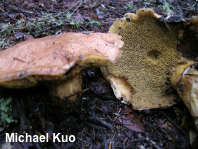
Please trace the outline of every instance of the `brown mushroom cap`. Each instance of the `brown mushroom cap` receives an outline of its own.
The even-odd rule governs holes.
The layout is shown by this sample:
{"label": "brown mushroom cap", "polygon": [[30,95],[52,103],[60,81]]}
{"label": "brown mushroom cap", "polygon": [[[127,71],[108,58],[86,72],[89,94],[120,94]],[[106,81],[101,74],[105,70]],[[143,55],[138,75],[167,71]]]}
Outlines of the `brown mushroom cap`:
{"label": "brown mushroom cap", "polygon": [[98,67],[108,65],[115,61],[120,57],[121,53],[122,52],[118,49],[123,46],[123,42],[121,41],[121,37],[115,34],[111,33],[95,33],[87,35],[79,33],[73,33],[65,33],[58,35],[50,36],[38,39],[34,39],[23,42],[9,48],[0,52],[0,85],[5,87],[12,88],[25,88],[30,87],[36,85],[39,81],[54,80],[64,80],[67,78],[74,76],[84,69]]}

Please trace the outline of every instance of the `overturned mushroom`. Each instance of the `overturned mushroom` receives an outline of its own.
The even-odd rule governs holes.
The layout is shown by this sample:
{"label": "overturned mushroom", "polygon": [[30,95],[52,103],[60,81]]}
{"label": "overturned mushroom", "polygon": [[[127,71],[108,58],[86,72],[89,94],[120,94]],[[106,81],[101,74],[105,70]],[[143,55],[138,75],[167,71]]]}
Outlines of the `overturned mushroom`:
{"label": "overturned mushroom", "polygon": [[175,63],[181,58],[181,54],[176,50],[178,33],[176,27],[171,25],[167,26],[167,24],[163,22],[160,22],[157,20],[158,16],[150,9],[139,9],[136,14],[129,13],[125,14],[123,18],[116,20],[109,30],[110,33],[115,33],[122,36],[122,39],[125,43],[122,49],[122,56],[117,63],[110,66],[101,68],[103,74],[106,79],[110,82],[115,94],[118,99],[124,99],[122,100],[131,104],[133,108],[141,110],[141,109],[162,108],[171,106],[176,103],[174,101],[177,95],[171,92],[171,84],[169,79],[170,75],[170,71],[174,63]]}
{"label": "overturned mushroom", "polygon": [[196,62],[198,57],[198,17],[194,17],[187,19],[182,19],[180,16],[179,20],[173,16],[167,17],[166,19],[157,15],[150,9],[139,9],[136,14],[126,13],[124,18],[116,20],[109,30],[109,32],[118,34],[122,36],[125,43],[122,49],[123,52],[121,57],[116,64],[101,68],[104,77],[110,82],[115,94],[118,99],[122,99],[126,102],[130,103],[136,109],[165,108],[175,104],[175,100],[177,95],[171,87],[175,88],[183,101],[188,108],[195,121],[195,125],[198,131],[198,63]]}
{"label": "overturned mushroom", "polygon": [[[61,99],[77,92],[81,90],[81,80],[80,71],[86,69],[109,65],[110,64],[116,62],[117,58],[119,58],[121,54],[120,48],[123,46],[123,42],[119,39],[122,37],[112,33],[95,33],[87,35],[78,33],[63,33],[63,34],[36,39],[29,40],[18,44],[0,52],[0,85],[9,88],[26,88],[34,86],[40,83],[44,83],[52,89],[54,89],[53,94],[57,95]],[[70,102],[76,102],[75,98],[70,98]]]}
{"label": "overturned mushroom", "polygon": [[194,15],[194,17],[184,20],[183,23],[184,27],[183,28],[181,32],[180,30],[180,41],[177,47],[178,51],[182,52],[182,56],[185,57],[178,61],[173,67],[171,73],[171,77],[170,79],[173,86],[177,91],[179,95],[185,104],[188,108],[191,114],[195,121],[195,127],[198,133],[198,65],[197,61],[198,55],[198,17]]}
{"label": "overturned mushroom", "polygon": [[177,62],[177,63],[172,69],[171,79],[170,79],[173,86],[177,91],[179,95],[185,104],[188,108],[191,114],[195,121],[196,128],[198,128],[198,63],[197,63],[194,61],[188,60],[184,58]]}

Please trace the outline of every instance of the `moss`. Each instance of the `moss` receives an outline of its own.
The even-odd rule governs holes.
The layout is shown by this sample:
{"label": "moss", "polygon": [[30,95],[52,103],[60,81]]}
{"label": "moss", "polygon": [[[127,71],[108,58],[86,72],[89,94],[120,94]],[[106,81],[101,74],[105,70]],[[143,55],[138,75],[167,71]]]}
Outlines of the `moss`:
{"label": "moss", "polygon": [[8,99],[1,98],[0,101],[0,108],[1,118],[4,123],[18,122],[16,121],[18,120],[14,120],[12,117],[12,98],[8,98]]}

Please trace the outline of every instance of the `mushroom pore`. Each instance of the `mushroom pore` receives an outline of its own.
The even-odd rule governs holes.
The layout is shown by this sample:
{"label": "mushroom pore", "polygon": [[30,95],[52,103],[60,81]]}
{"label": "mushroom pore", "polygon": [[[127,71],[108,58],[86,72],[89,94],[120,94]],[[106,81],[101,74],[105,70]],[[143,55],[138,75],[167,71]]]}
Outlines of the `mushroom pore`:
{"label": "mushroom pore", "polygon": [[109,30],[110,33],[115,33],[122,36],[122,40],[123,40],[125,44],[121,49],[123,53],[121,58],[113,65],[101,68],[103,74],[106,79],[110,82],[115,94],[118,99],[121,99],[126,102],[132,104],[132,107],[139,110],[143,109],[160,108],[169,107],[176,103],[174,101],[177,95],[171,92],[170,71],[174,63],[175,63],[181,58],[181,54],[176,50],[178,32],[176,27],[171,25],[170,24],[168,28],[165,23],[157,20],[158,16],[150,9],[139,9],[136,14],[129,13],[125,14],[123,18],[116,20]]}

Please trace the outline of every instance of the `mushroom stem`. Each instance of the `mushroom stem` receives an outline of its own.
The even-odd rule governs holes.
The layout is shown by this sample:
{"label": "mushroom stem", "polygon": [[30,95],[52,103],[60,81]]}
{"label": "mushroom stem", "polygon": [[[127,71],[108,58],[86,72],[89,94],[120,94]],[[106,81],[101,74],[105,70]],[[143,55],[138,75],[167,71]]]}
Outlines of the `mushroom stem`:
{"label": "mushroom stem", "polygon": [[197,63],[194,61],[188,60],[183,58],[181,61],[180,61],[173,67],[172,72],[171,79],[171,83],[176,90],[183,101],[188,108],[195,121],[195,125],[198,130],[198,127],[198,86],[198,63]]}
{"label": "mushroom stem", "polygon": [[[76,92],[77,93],[82,91],[81,87],[82,85],[81,73],[79,73],[72,77],[71,77],[59,84],[60,83],[56,83],[51,86],[50,87],[51,93],[54,98],[52,98],[52,100],[55,106],[58,106],[60,109],[67,108],[72,105],[76,105],[78,100]],[[61,100],[57,100],[58,97]],[[74,96],[71,96],[72,95]],[[68,104],[69,103],[71,104]]]}

